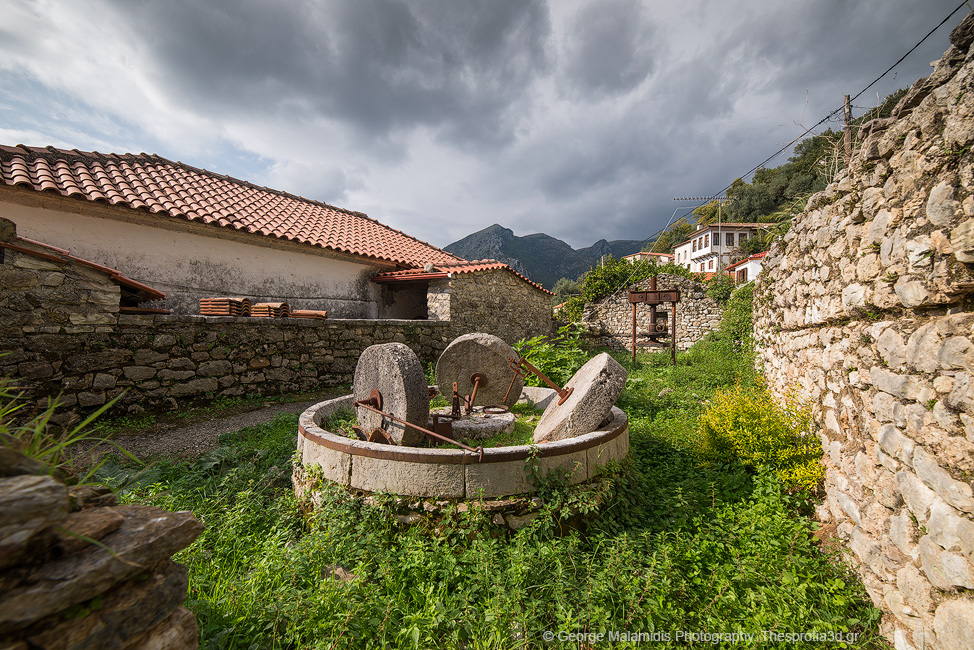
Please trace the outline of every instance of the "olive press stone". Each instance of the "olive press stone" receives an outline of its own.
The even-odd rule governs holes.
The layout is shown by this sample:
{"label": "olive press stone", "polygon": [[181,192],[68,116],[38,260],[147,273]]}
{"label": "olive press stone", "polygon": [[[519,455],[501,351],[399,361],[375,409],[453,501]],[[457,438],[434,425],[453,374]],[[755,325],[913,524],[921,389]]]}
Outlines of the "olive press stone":
{"label": "olive press stone", "polygon": [[436,384],[441,395],[451,400],[453,382],[458,383],[458,390],[462,396],[469,396],[474,388],[470,377],[475,373],[480,373],[488,379],[479,386],[474,405],[505,405],[509,407],[516,403],[523,387],[523,376],[517,375],[511,388],[511,380],[515,373],[508,367],[511,359],[517,360],[519,356],[508,344],[498,337],[487,333],[469,333],[459,337],[449,344],[438,359],[435,372]]}
{"label": "olive press stone", "polygon": [[[372,390],[378,390],[382,397],[381,410],[417,426],[426,427],[429,416],[429,399],[425,374],[418,358],[408,346],[400,343],[386,343],[370,346],[364,350],[358,361],[354,375],[353,392],[354,401],[368,400]],[[416,446],[426,437],[422,432],[393,421],[366,408],[355,407],[358,423],[368,431],[378,427],[385,429],[396,445]]]}
{"label": "olive press stone", "polygon": [[627,371],[607,353],[601,353],[589,361],[570,379],[565,388],[573,388],[572,393],[563,404],[559,405],[557,398],[548,405],[538,423],[533,436],[534,443],[557,441],[596,431],[600,425],[610,415],[612,407],[621,394],[627,378]]}
{"label": "olive press stone", "polygon": [[[514,413],[488,414],[476,409],[473,413],[452,421],[453,439],[458,440],[482,440],[503,433],[509,433],[515,428],[516,420]],[[431,410],[431,417],[428,428],[433,429],[432,414],[449,415],[452,407],[443,407]]]}

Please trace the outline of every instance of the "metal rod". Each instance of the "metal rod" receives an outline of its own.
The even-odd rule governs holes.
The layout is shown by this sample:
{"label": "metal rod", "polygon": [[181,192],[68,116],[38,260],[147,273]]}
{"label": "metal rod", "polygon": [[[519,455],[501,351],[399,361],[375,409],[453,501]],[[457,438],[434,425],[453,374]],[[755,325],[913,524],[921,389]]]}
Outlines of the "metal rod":
{"label": "metal rod", "polygon": [[573,388],[561,388],[551,380],[538,369],[528,362],[523,357],[518,361],[518,365],[523,366],[538,377],[551,388],[556,391],[560,398],[559,405],[563,403],[570,396],[573,391]]}
{"label": "metal rod", "polygon": [[355,401],[352,406],[365,408],[381,415],[397,423],[410,427],[438,440],[452,444],[479,455],[479,460],[482,460],[483,454],[483,447],[472,448],[458,441],[443,436],[424,428],[401,419],[389,413],[379,410],[367,401]]}
{"label": "metal rod", "polygon": [[672,315],[672,323],[670,335],[671,359],[672,365],[676,366],[676,316],[677,302],[671,303]]}
{"label": "metal rod", "polygon": [[632,303],[632,362],[634,363],[636,359],[637,326],[636,315],[636,303]]}

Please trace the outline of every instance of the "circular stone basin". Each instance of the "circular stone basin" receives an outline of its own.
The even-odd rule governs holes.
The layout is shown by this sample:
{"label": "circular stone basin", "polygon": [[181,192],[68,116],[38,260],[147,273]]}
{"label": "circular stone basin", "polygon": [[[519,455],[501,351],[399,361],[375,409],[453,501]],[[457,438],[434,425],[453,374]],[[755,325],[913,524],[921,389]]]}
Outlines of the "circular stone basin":
{"label": "circular stone basin", "polygon": [[[513,430],[515,426],[515,417],[513,413],[488,414],[483,412],[482,407],[475,407],[469,415],[463,415],[460,419],[452,420],[453,437],[457,440],[479,440],[488,438],[501,433],[507,433]],[[443,407],[430,410],[430,415],[450,415],[452,407]],[[427,428],[433,431],[433,421],[431,417]]]}
{"label": "circular stone basin", "polygon": [[[610,422],[596,431],[554,442],[484,449],[482,456],[462,449],[409,447],[365,442],[326,431],[319,425],[329,416],[343,408],[351,408],[353,397],[349,395],[315,404],[300,415],[297,445],[303,466],[318,465],[324,479],[349,487],[370,492],[384,492],[421,497],[481,499],[532,493],[536,490],[532,482],[529,462],[534,462],[541,476],[559,468],[567,473],[572,483],[581,483],[597,475],[600,467],[611,461],[621,460],[628,454],[629,432],[627,415],[618,408],[612,406]],[[518,402],[532,404],[541,411],[557,396],[552,389],[525,387]],[[295,489],[300,492],[305,489],[300,481],[295,481]]]}

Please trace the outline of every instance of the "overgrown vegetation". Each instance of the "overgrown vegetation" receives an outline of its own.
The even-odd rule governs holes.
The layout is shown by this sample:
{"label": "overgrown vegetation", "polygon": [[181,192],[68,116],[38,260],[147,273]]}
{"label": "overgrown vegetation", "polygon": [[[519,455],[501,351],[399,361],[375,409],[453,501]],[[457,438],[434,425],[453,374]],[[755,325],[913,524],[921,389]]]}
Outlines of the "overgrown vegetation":
{"label": "overgrown vegetation", "polygon": [[[729,318],[720,332],[706,338],[671,365],[667,353],[640,355],[630,368],[629,380],[618,404],[630,415],[630,457],[591,485],[571,487],[556,475],[544,481],[539,492],[544,504],[539,517],[515,535],[505,534],[491,524],[492,514],[474,502],[465,513],[455,508],[407,527],[391,515],[394,499],[378,495],[376,504],[340,488],[324,486],[319,509],[306,517],[288,482],[297,417],[282,416],[270,423],[221,437],[221,447],[193,462],[162,460],[141,473],[113,465],[101,473],[124,488],[124,498],[174,509],[192,509],[207,526],[201,538],[176,557],[191,568],[189,605],[201,620],[202,648],[571,648],[600,646],[579,635],[618,632],[613,647],[635,648],[649,645],[635,634],[657,634],[658,647],[694,646],[676,636],[680,632],[756,634],[752,647],[779,647],[763,631],[831,633],[830,643],[787,643],[787,647],[884,647],[878,636],[879,611],[872,607],[860,584],[841,562],[822,553],[813,542],[808,493],[789,490],[776,473],[729,455],[713,461],[698,427],[699,417],[727,391],[758,389],[749,345],[741,345],[740,321]],[[535,346],[533,362],[554,377],[566,363],[559,348]],[[730,302],[741,316],[746,300],[735,293]]]}
{"label": "overgrown vegetation", "polygon": [[48,473],[67,483],[86,483],[98,471],[101,462],[68,453],[71,447],[80,443],[112,443],[95,435],[91,423],[114,404],[116,400],[112,400],[69,429],[52,425],[52,419],[58,407],[58,399],[49,399],[45,408],[32,417],[18,417],[32,404],[22,398],[19,390],[8,377],[0,377],[0,446],[11,448],[40,463]]}
{"label": "overgrown vegetation", "polygon": [[[541,336],[519,341],[514,345],[516,352],[529,363],[540,369],[549,379],[560,386],[564,386],[588,359],[588,353],[583,347],[581,341],[582,330],[577,324],[571,323],[559,328],[557,336],[553,339]],[[524,379],[524,384],[528,386],[546,386],[542,379],[532,374],[527,374]]]}
{"label": "overgrown vegetation", "polygon": [[568,298],[559,314],[562,320],[580,322],[585,303],[594,302],[637,283],[662,273],[694,277],[687,268],[673,264],[657,264],[646,261],[631,263],[624,259],[617,259],[607,256],[601,265],[594,267],[579,279],[581,285],[578,294]]}
{"label": "overgrown vegetation", "polygon": [[765,386],[736,385],[716,392],[699,421],[704,452],[712,459],[717,460],[733,456],[739,458],[747,467],[772,470],[787,486],[815,492],[824,477],[824,468],[821,463],[822,447],[812,430],[813,421],[810,407],[792,395],[782,404],[775,400]]}

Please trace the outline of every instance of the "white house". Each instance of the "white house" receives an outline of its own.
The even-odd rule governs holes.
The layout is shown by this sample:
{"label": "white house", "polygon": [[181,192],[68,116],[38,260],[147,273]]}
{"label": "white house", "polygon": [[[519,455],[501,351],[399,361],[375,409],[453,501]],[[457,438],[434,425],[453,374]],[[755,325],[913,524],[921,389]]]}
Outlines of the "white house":
{"label": "white house", "polygon": [[735,284],[742,284],[748,282],[753,281],[761,271],[763,263],[763,259],[768,253],[765,251],[750,256],[736,263],[726,267],[726,271],[733,274]]}
{"label": "white house", "polygon": [[625,256],[622,259],[629,261],[630,263],[634,263],[645,260],[657,264],[666,264],[674,262],[674,255],[665,253],[649,252],[644,251]]}
{"label": "white house", "polygon": [[753,223],[724,223],[699,226],[686,241],[676,246],[674,250],[675,263],[695,272],[717,272],[729,264],[741,242],[754,236],[767,228],[767,224]]}

